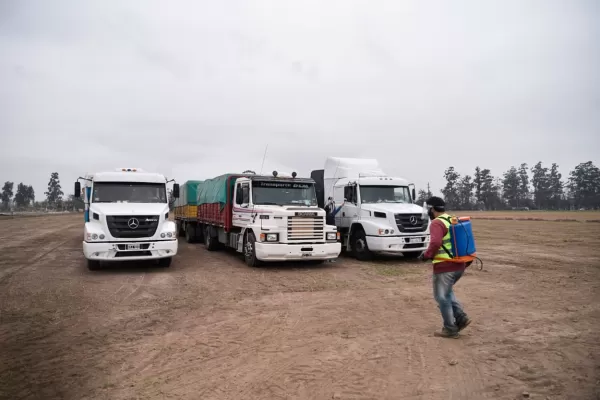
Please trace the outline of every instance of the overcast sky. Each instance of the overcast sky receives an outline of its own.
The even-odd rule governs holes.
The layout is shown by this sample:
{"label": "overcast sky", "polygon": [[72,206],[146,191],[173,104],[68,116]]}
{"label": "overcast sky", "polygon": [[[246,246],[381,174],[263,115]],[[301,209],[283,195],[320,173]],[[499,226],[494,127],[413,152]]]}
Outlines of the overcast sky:
{"label": "overcast sky", "polygon": [[59,171],[65,193],[71,193],[74,179],[84,173],[125,166],[160,172],[181,182],[250,169],[260,170],[265,147],[269,144],[265,169],[280,168],[306,175],[323,166],[326,156],[377,158],[388,173],[410,179],[421,189],[429,180],[437,191],[443,184],[443,169],[452,164],[461,173],[471,173],[477,164],[497,175],[520,162],[558,162],[565,177],[578,162],[591,160],[598,164],[600,141],[600,1],[444,1],[263,0],[241,1],[128,1],[0,0],[0,181],[32,183],[41,201],[51,171]]}

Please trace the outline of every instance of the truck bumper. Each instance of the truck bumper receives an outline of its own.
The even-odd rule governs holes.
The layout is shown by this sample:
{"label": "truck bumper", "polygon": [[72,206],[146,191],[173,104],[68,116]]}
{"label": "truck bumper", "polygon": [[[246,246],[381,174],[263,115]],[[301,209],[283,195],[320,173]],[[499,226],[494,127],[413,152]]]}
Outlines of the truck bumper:
{"label": "truck bumper", "polygon": [[334,259],[338,257],[341,251],[341,243],[337,242],[317,244],[292,244],[270,243],[263,243],[257,242],[255,245],[256,256],[258,260],[265,261],[277,261],[300,260],[325,260]]}
{"label": "truck bumper", "polygon": [[[83,241],[83,250],[85,258],[89,260],[108,261],[121,261],[148,260],[172,257],[176,255],[178,248],[178,240],[169,240],[167,241],[127,242],[115,243],[89,242]],[[135,244],[140,245],[140,249],[131,250],[127,250],[128,245]]]}
{"label": "truck bumper", "polygon": [[407,252],[420,252],[426,250],[429,244],[430,239],[430,235],[417,235],[419,236],[396,237],[389,237],[367,236],[367,244],[370,251],[380,253],[401,254]]}

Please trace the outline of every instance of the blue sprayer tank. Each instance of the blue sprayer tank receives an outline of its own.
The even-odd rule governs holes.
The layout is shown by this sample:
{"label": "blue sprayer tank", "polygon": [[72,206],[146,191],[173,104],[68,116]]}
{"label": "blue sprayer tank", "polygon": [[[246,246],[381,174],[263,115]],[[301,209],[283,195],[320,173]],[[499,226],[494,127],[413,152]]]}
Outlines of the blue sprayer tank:
{"label": "blue sprayer tank", "polygon": [[456,257],[461,257],[473,255],[476,253],[476,248],[474,236],[472,230],[472,225],[469,217],[464,217],[456,218],[456,217],[451,220],[450,230],[452,243],[452,254]]}

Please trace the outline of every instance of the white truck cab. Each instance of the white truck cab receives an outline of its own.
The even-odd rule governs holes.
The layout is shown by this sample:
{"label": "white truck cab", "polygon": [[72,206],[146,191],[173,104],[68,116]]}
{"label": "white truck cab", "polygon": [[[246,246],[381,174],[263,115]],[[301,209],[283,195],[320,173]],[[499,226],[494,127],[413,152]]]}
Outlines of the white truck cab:
{"label": "white truck cab", "polygon": [[221,220],[211,220],[211,212],[199,205],[199,223],[204,225],[203,237],[208,250],[216,249],[216,244],[221,243],[243,253],[246,263],[251,266],[259,266],[262,262],[279,261],[323,261],[337,258],[341,251],[341,245],[338,240],[337,227],[326,224],[324,210],[318,207],[314,186],[315,182],[311,179],[296,178],[295,173],[290,176],[284,173],[274,172],[273,176],[260,176],[249,174],[227,177],[227,186],[233,188],[230,199],[225,205]]}
{"label": "white truck cab", "polygon": [[[75,197],[82,197],[85,203],[83,250],[89,269],[94,270],[100,268],[100,262],[109,261],[157,260],[160,266],[166,267],[170,266],[172,258],[177,254],[178,246],[175,223],[169,220],[169,207],[167,193],[167,179],[161,174],[145,172],[138,168],[118,168],[114,171],[99,172],[80,177],[75,184]],[[174,183],[173,196],[178,197],[179,187]],[[79,181],[83,181],[83,187]]]}
{"label": "white truck cab", "polygon": [[414,204],[415,190],[413,185],[403,178],[387,176],[379,167],[377,160],[341,158],[329,157],[326,162],[325,169],[320,171],[313,171],[313,179],[322,179],[322,186],[319,190],[325,203],[332,200],[335,208],[339,210],[335,216],[335,223],[342,235],[342,244],[345,249],[352,252],[355,257],[361,260],[369,259],[373,253],[400,254],[406,257],[416,257],[427,248],[429,241],[429,220],[423,207]]}

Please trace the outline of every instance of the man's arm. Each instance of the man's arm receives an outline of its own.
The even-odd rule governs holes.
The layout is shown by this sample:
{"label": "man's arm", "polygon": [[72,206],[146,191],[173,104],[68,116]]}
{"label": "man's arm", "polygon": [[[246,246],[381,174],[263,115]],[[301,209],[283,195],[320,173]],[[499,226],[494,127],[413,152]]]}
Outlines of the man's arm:
{"label": "man's arm", "polygon": [[430,242],[428,247],[423,256],[424,259],[433,259],[438,252],[441,247],[443,239],[446,233],[446,227],[441,221],[437,220],[433,220],[430,227]]}
{"label": "man's arm", "polygon": [[332,212],[333,216],[334,216],[340,211],[343,206],[345,202],[344,202]]}

